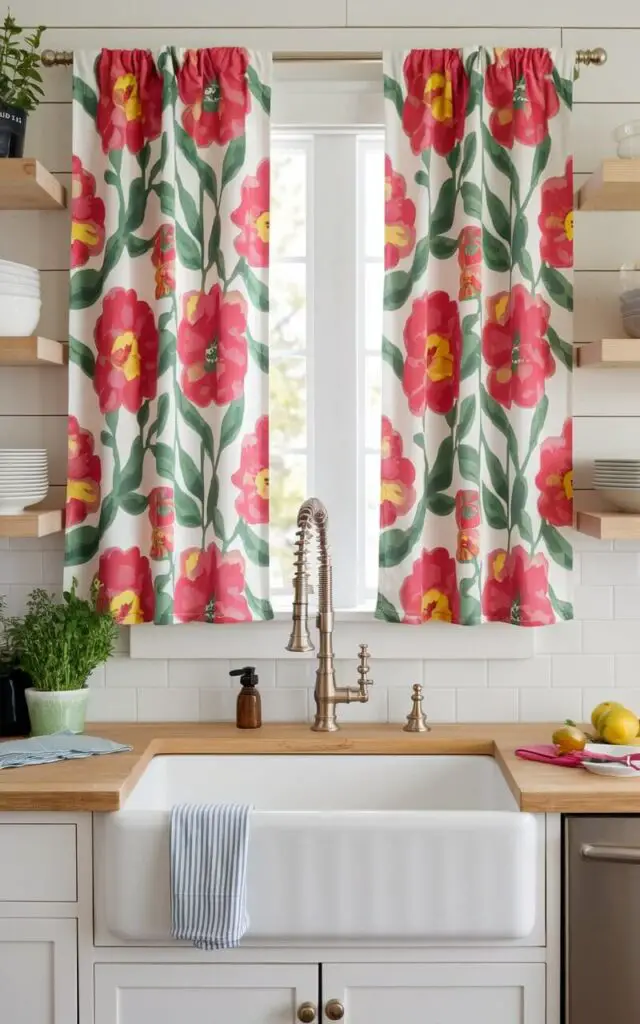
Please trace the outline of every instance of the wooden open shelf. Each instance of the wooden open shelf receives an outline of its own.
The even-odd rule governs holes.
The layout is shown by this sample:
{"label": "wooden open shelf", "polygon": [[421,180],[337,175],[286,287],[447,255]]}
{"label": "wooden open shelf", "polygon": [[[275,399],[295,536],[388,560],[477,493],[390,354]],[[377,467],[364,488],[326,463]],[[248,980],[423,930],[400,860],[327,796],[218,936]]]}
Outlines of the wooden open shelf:
{"label": "wooden open shelf", "polygon": [[577,208],[581,210],[622,211],[640,210],[640,159],[629,159],[611,158],[603,161],[599,169],[593,173],[579,190],[577,198]]}
{"label": "wooden open shelf", "polygon": [[40,364],[63,366],[67,364],[68,352],[67,345],[55,340],[37,336],[27,337],[0,337],[0,366],[29,366]]}
{"label": "wooden open shelf", "polygon": [[576,352],[576,366],[581,367],[624,368],[640,368],[640,339],[607,339],[580,345]]}
{"label": "wooden open shelf", "polygon": [[640,514],[605,511],[577,511],[575,527],[578,532],[586,534],[592,537],[604,540],[622,539],[631,540],[640,539]]}
{"label": "wooden open shelf", "polygon": [[66,205],[66,191],[57,179],[38,161],[32,158],[2,158],[0,162],[0,210],[34,210],[63,209]]}
{"label": "wooden open shelf", "polygon": [[39,504],[31,507],[21,514],[6,516],[0,516],[0,537],[25,538],[37,538],[59,532],[64,528],[63,509],[50,507],[45,504]]}

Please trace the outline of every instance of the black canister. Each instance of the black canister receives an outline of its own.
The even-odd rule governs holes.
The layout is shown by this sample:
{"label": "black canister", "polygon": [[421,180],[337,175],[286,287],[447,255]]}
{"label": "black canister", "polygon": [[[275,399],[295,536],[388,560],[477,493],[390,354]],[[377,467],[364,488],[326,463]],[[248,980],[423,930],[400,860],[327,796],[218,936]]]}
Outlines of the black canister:
{"label": "black canister", "polygon": [[0,665],[0,737],[26,736],[30,735],[30,721],[25,694],[25,690],[31,686],[31,680],[28,675],[14,665]]}
{"label": "black canister", "polygon": [[25,135],[28,115],[24,109],[0,102],[0,157],[21,158],[24,152]]}

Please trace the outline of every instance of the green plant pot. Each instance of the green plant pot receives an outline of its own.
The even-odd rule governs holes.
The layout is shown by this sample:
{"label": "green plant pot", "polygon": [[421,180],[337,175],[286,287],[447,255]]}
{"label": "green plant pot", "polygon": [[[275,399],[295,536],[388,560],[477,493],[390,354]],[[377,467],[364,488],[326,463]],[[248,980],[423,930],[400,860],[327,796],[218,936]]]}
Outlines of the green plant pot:
{"label": "green plant pot", "polygon": [[60,732],[82,733],[84,729],[86,708],[89,690],[85,688],[65,691],[44,691],[31,687],[25,691],[31,724],[31,735],[48,735]]}

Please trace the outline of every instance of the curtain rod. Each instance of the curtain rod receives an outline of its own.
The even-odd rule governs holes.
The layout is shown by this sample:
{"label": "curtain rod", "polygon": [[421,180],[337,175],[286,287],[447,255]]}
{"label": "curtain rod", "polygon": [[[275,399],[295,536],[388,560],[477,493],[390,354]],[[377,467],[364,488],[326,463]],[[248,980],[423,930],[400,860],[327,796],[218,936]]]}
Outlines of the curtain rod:
{"label": "curtain rod", "polygon": [[[382,52],[347,52],[339,51],[331,52],[312,51],[308,52],[277,52],[272,55],[275,63],[330,62],[361,62],[376,63],[382,60]],[[602,46],[592,49],[577,50],[575,59],[576,65],[593,66],[603,66],[607,60],[607,52]],[[41,54],[41,59],[43,66],[47,67],[72,65],[73,61],[73,53],[69,51],[55,51],[51,49],[46,49]]]}

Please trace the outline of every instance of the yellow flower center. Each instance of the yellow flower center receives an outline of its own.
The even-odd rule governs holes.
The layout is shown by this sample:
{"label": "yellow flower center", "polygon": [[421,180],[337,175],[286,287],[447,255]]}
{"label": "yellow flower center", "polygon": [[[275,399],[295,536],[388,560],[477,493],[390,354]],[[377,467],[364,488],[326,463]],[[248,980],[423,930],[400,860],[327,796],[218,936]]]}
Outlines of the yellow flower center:
{"label": "yellow flower center", "polygon": [[79,449],[79,445],[78,440],[76,436],[68,436],[68,451],[70,456],[74,457],[78,453]]}
{"label": "yellow flower center", "polygon": [[507,316],[509,304],[509,296],[506,294],[495,303],[494,312],[494,317],[497,322],[503,324]]}
{"label": "yellow flower center", "polygon": [[404,492],[401,483],[397,481],[383,481],[381,487],[381,502],[389,501],[393,504],[398,506],[402,504],[404,497]]}
{"label": "yellow flower center", "polygon": [[269,499],[269,470],[267,466],[256,475],[255,482],[256,490],[259,496],[264,499]]}
{"label": "yellow flower center", "polygon": [[124,625],[130,625],[143,623],[144,619],[139,595],[129,589],[113,597],[110,602],[110,609],[112,614],[119,624]]}
{"label": "yellow flower center", "polygon": [[188,298],[185,305],[185,311],[187,320],[191,323],[194,321],[202,294],[203,293],[195,293]]}
{"label": "yellow flower center", "polygon": [[385,226],[385,244],[390,244],[398,248],[405,247],[410,241],[410,233],[407,227],[401,224],[390,224]]}
{"label": "yellow flower center", "polygon": [[269,243],[270,227],[270,215],[269,211],[264,211],[255,221],[255,226],[259,239],[264,243]]}
{"label": "yellow flower center", "polygon": [[75,499],[87,504],[92,504],[96,502],[98,495],[96,482],[91,480],[75,480],[69,479],[67,483],[67,500],[71,500]]}
{"label": "yellow flower center", "polygon": [[573,471],[569,469],[564,475],[562,479],[562,484],[566,498],[569,500],[573,500]]}
{"label": "yellow flower center", "polygon": [[185,572],[188,578],[193,578],[194,575],[199,563],[201,553],[198,551],[194,551],[185,558]]}
{"label": "yellow flower center", "polygon": [[566,236],[568,240],[573,241],[574,233],[574,212],[570,211],[566,216],[564,220],[564,231]]}
{"label": "yellow flower center", "polygon": [[434,71],[429,77],[426,83],[424,93],[424,101],[430,108],[434,119],[440,122],[451,120],[453,116],[453,88],[450,76]]}
{"label": "yellow flower center", "polygon": [[127,331],[117,337],[112,347],[111,356],[112,363],[123,372],[126,380],[130,381],[140,376],[141,361],[137,337],[133,332]]}
{"label": "yellow flower center", "polygon": [[422,613],[423,619],[428,619],[451,622],[453,617],[449,602],[448,597],[434,587],[422,595]]}
{"label": "yellow flower center", "polygon": [[123,110],[127,121],[131,121],[140,119],[142,111],[138,88],[137,80],[133,74],[128,73],[118,77],[115,82],[113,92],[113,100],[115,105]]}
{"label": "yellow flower center", "polygon": [[499,383],[504,384],[508,384],[512,377],[512,370],[510,366],[503,366],[496,371],[496,378]]}
{"label": "yellow flower center", "polygon": [[432,382],[438,382],[453,376],[454,362],[449,339],[437,334],[427,336],[426,345],[426,373]]}
{"label": "yellow flower center", "polygon": [[90,247],[96,245],[98,241],[98,234],[95,224],[90,222],[72,221],[71,235],[72,241],[78,241]]}
{"label": "yellow flower center", "polygon": [[496,579],[500,578],[504,569],[507,557],[506,552],[500,552],[494,559],[492,567],[493,578]]}
{"label": "yellow flower center", "polygon": [[507,108],[502,108],[497,111],[497,115],[500,125],[504,126],[508,124],[512,121],[513,117],[513,110],[509,107],[505,107]]}

